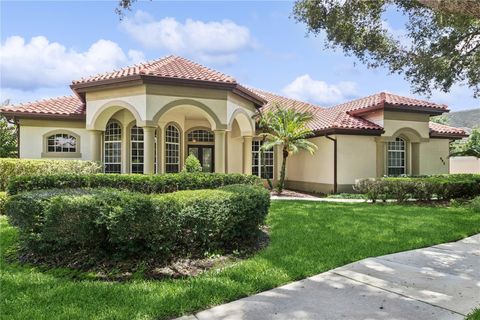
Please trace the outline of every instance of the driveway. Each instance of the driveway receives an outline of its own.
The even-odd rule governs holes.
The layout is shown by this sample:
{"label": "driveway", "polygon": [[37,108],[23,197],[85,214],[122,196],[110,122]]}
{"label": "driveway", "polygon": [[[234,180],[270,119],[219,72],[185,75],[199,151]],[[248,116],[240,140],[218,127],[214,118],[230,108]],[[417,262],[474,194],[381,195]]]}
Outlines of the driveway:
{"label": "driveway", "polygon": [[480,305],[480,234],[460,241],[373,258],[365,259],[315,276],[207,310],[179,319],[198,320],[215,320],[219,319],[240,320],[274,319],[278,320],[303,319],[406,319],[419,320],[462,319],[475,307]]}

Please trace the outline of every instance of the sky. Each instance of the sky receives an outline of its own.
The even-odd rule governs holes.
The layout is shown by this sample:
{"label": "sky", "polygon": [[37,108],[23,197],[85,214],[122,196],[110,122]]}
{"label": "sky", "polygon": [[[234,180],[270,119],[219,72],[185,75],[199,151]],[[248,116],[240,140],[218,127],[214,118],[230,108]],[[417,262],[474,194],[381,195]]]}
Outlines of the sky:
{"label": "sky", "polygon": [[[457,85],[448,93],[435,92],[429,97],[412,94],[409,83],[400,75],[390,75],[386,69],[368,69],[353,57],[347,57],[340,50],[324,49],[322,35],[317,37],[307,34],[306,26],[292,19],[293,2],[283,1],[235,1],[192,2],[182,1],[166,2],[157,0],[137,2],[121,21],[114,11],[118,1],[0,1],[0,102],[9,99],[12,104],[53,97],[72,94],[69,86],[72,80],[172,54],[179,55],[233,76],[239,83],[309,102],[326,107],[382,91],[421,98],[448,105],[454,111],[480,107],[480,100],[472,98],[472,90]],[[404,27],[402,17],[395,13],[388,13],[386,19],[392,31],[401,34]]]}

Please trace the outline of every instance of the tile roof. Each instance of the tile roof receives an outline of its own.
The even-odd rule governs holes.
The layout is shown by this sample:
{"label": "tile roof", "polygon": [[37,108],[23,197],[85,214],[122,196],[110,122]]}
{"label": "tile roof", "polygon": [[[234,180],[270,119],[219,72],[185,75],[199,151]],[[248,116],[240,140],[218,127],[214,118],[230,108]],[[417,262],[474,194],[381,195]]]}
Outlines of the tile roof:
{"label": "tile roof", "polygon": [[11,114],[22,115],[47,116],[62,117],[81,118],[85,116],[86,108],[84,103],[76,96],[63,96],[65,97],[60,97],[35,101],[14,106],[7,106],[0,108],[0,112],[6,115]]}
{"label": "tile roof", "polygon": [[432,122],[429,122],[429,128],[431,137],[432,136],[452,136],[467,137],[468,135],[464,129],[449,126]]}
{"label": "tile roof", "polygon": [[381,92],[376,94],[334,106],[331,109],[352,113],[358,113],[369,110],[376,109],[380,109],[387,105],[394,108],[397,107],[416,108],[414,109],[420,108],[428,110],[443,111],[447,111],[448,107],[443,104],[438,104],[427,101],[397,95],[385,92]]}
{"label": "tile roof", "polygon": [[277,104],[284,106],[288,108],[293,108],[300,112],[308,112],[315,113],[324,110],[322,107],[302,101],[286,97],[273,93],[258,89],[249,87],[245,87],[250,91],[257,95],[266,100],[266,104],[262,108],[262,110],[269,110]]}
{"label": "tile roof", "polygon": [[211,82],[236,84],[236,80],[232,77],[217,71],[211,69],[184,58],[172,55],[163,58],[127,67],[111,72],[104,73],[74,81],[72,83],[73,85],[82,84],[105,80],[119,79],[131,76],[140,75],[145,75],[164,78],[191,80],[206,81]]}

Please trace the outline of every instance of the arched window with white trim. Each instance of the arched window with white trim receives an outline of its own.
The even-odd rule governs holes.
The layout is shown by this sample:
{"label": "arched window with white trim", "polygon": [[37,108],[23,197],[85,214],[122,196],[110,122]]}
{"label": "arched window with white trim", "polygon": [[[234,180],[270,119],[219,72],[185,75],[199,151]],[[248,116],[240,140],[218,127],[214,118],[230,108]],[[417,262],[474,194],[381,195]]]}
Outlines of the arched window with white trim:
{"label": "arched window with white trim", "polygon": [[144,170],[144,135],[143,128],[134,125],[130,130],[131,160],[131,173],[143,174]]}
{"label": "arched window with white trim", "polygon": [[394,141],[388,142],[387,147],[387,172],[388,176],[395,176],[404,175],[407,173],[406,166],[406,141],[398,136]]}
{"label": "arched window with white trim", "polygon": [[121,173],[121,159],[122,137],[122,130],[121,125],[115,121],[111,121],[107,124],[104,136],[104,173]]}
{"label": "arched window with white trim", "polygon": [[180,131],[175,125],[171,124],[166,127],[165,132],[165,173],[174,173],[180,171]]}
{"label": "arched window with white trim", "polygon": [[51,135],[47,137],[47,146],[46,151],[49,153],[73,153],[77,152],[77,138],[74,136],[67,133],[57,133]]}

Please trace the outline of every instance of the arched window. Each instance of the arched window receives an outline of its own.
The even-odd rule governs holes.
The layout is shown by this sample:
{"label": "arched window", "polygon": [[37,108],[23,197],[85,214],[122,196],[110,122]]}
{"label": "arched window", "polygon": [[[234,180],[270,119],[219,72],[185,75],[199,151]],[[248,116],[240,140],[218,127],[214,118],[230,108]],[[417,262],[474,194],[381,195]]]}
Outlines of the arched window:
{"label": "arched window", "polygon": [[167,173],[172,173],[180,171],[180,133],[176,126],[172,125],[167,125],[165,132],[165,169]]}
{"label": "arched window", "polygon": [[135,124],[131,129],[131,140],[131,173],[138,173],[143,174],[144,170],[144,135],[143,128],[137,127]]}
{"label": "arched window", "polygon": [[396,138],[395,141],[388,142],[387,147],[387,172],[389,176],[397,176],[406,174],[406,141],[401,138]]}
{"label": "arched window", "polygon": [[77,138],[67,133],[57,133],[47,137],[47,149],[46,147],[48,153],[52,152],[59,153],[73,153],[77,152]]}
{"label": "arched window", "polygon": [[104,137],[104,169],[105,173],[121,173],[121,159],[122,137],[122,130],[120,124],[114,121],[112,121],[107,124]]}
{"label": "arched window", "polygon": [[200,129],[198,130],[194,130],[189,132],[187,136],[188,142],[214,142],[214,136],[212,132],[207,130]]}

